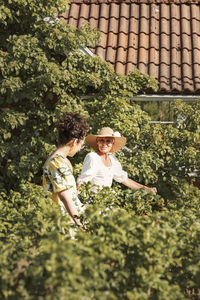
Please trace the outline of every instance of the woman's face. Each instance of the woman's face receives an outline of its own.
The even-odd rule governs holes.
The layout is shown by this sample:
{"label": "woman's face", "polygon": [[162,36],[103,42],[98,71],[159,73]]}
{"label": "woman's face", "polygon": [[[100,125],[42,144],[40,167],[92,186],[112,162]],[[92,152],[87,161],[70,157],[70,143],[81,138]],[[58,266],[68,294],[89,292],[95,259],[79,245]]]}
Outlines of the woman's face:
{"label": "woman's face", "polygon": [[104,154],[109,153],[111,150],[114,143],[114,139],[110,137],[104,137],[102,138],[97,138],[97,144],[99,151],[100,152]]}
{"label": "woman's face", "polygon": [[78,142],[78,139],[76,139],[74,140],[69,153],[68,155],[71,157],[72,157],[84,147],[84,142],[85,138],[83,139]]}

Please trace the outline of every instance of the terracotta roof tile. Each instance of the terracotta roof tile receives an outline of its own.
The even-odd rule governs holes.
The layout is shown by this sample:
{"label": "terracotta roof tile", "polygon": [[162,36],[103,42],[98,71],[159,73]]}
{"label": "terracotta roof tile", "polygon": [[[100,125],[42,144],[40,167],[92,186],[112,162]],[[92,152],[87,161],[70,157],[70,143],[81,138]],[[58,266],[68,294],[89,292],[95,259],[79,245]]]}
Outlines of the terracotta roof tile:
{"label": "terracotta roof tile", "polygon": [[98,27],[102,34],[101,42],[91,51],[106,61],[118,73],[127,74],[137,68],[142,72],[157,78],[160,84],[159,93],[193,93],[200,94],[200,1],[194,0],[136,0],[138,1],[131,0],[71,0],[70,10],[61,16],[71,25],[77,27],[81,26],[83,22],[88,21],[92,27]]}
{"label": "terracotta roof tile", "polygon": [[199,56],[200,58],[199,51],[199,45],[200,39],[199,35],[200,31],[200,10],[195,7],[197,6],[192,4],[191,6],[192,24],[193,40],[192,38],[193,54],[193,76],[195,84],[195,88],[198,90],[200,90],[200,79],[199,81],[200,75],[200,61]]}
{"label": "terracotta roof tile", "polygon": [[136,4],[145,3],[150,3],[148,4],[155,3],[157,4],[162,3],[170,4],[173,3],[180,4],[184,3],[188,4],[195,3],[199,3],[199,0],[70,0],[71,3],[85,3],[89,4],[94,3],[99,3],[97,4],[105,3],[110,4],[115,2],[118,3],[138,3]]}

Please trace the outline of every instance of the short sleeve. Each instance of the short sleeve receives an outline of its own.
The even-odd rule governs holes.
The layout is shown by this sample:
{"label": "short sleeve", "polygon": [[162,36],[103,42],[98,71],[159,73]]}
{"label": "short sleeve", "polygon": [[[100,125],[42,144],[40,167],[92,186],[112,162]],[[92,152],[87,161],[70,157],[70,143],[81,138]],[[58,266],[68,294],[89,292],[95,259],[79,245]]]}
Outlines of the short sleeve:
{"label": "short sleeve", "polygon": [[113,169],[113,179],[118,182],[120,183],[126,181],[128,177],[127,171],[126,173],[122,168],[122,167],[120,163],[114,155],[112,155],[112,162],[114,166]]}
{"label": "short sleeve", "polygon": [[64,190],[68,190],[72,188],[73,188],[73,177],[72,172],[70,168],[63,157],[59,156],[52,158],[49,163],[48,170],[48,176],[50,181],[52,185],[52,189],[54,193],[57,193]]}
{"label": "short sleeve", "polygon": [[79,184],[83,184],[83,183],[92,181],[93,177],[95,177],[97,171],[97,167],[96,166],[97,160],[95,156],[95,153],[91,152],[92,153],[88,153],[85,158],[83,163],[83,167],[81,173],[77,179],[77,183]]}

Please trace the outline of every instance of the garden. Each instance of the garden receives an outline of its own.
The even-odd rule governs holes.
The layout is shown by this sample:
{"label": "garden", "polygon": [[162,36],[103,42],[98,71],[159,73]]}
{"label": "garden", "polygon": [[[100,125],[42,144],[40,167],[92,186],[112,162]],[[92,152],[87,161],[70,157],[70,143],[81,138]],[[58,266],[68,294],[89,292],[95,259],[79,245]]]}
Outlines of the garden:
{"label": "garden", "polygon": [[[57,13],[65,12],[69,6],[66,0],[41,0],[39,4],[36,0],[3,1],[0,7],[0,27],[1,35],[0,58],[0,152],[0,208],[0,298],[6,300],[19,299],[36,300],[88,300],[92,299],[105,300],[161,300],[200,299],[200,191],[199,187],[200,145],[200,100],[185,104],[181,99],[172,103],[175,121],[179,115],[184,117],[172,124],[151,124],[149,114],[133,101],[134,95],[157,91],[159,85],[155,79],[136,70],[127,76],[116,74],[107,64],[98,57],[85,55],[79,50],[85,47],[93,47],[101,38],[100,33],[86,25],[79,29],[74,29],[58,18]],[[143,189],[134,192],[116,182],[111,189],[105,188],[98,193],[91,193],[89,184],[82,187],[80,193],[80,200],[87,205],[86,213],[80,216],[86,227],[85,231],[78,230],[75,238],[71,238],[69,232],[71,225],[66,217],[61,215],[59,207],[53,202],[49,193],[43,191],[41,179],[43,164],[50,153],[55,149],[57,133],[55,127],[56,120],[65,111],[80,112],[88,121],[91,127],[90,132],[95,133],[103,126],[109,126],[127,138],[127,146],[115,154],[131,179],[149,186],[156,186],[158,192],[156,196]],[[87,146],[71,160],[76,178],[80,173],[84,157],[91,149]]]}

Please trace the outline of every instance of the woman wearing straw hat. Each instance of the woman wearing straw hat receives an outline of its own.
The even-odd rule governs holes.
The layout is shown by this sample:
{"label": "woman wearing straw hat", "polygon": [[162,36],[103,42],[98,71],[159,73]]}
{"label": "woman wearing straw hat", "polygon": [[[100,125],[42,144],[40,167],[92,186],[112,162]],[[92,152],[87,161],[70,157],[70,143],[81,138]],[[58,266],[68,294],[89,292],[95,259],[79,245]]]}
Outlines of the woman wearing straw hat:
{"label": "woman wearing straw hat", "polygon": [[117,151],[124,147],[126,143],[126,138],[121,136],[118,132],[114,132],[110,127],[104,127],[99,131],[98,135],[88,135],[85,139],[86,143],[90,145],[95,151],[87,154],[84,160],[82,171],[80,175],[77,180],[78,186],[79,186],[87,182],[91,182],[92,186],[91,190],[95,192],[100,188],[101,190],[104,186],[111,187],[113,179],[122,184],[134,190],[144,188],[154,194],[158,193],[157,192],[156,188],[150,188],[134,181],[128,177],[127,172],[124,171],[120,163],[117,159],[112,153]]}

